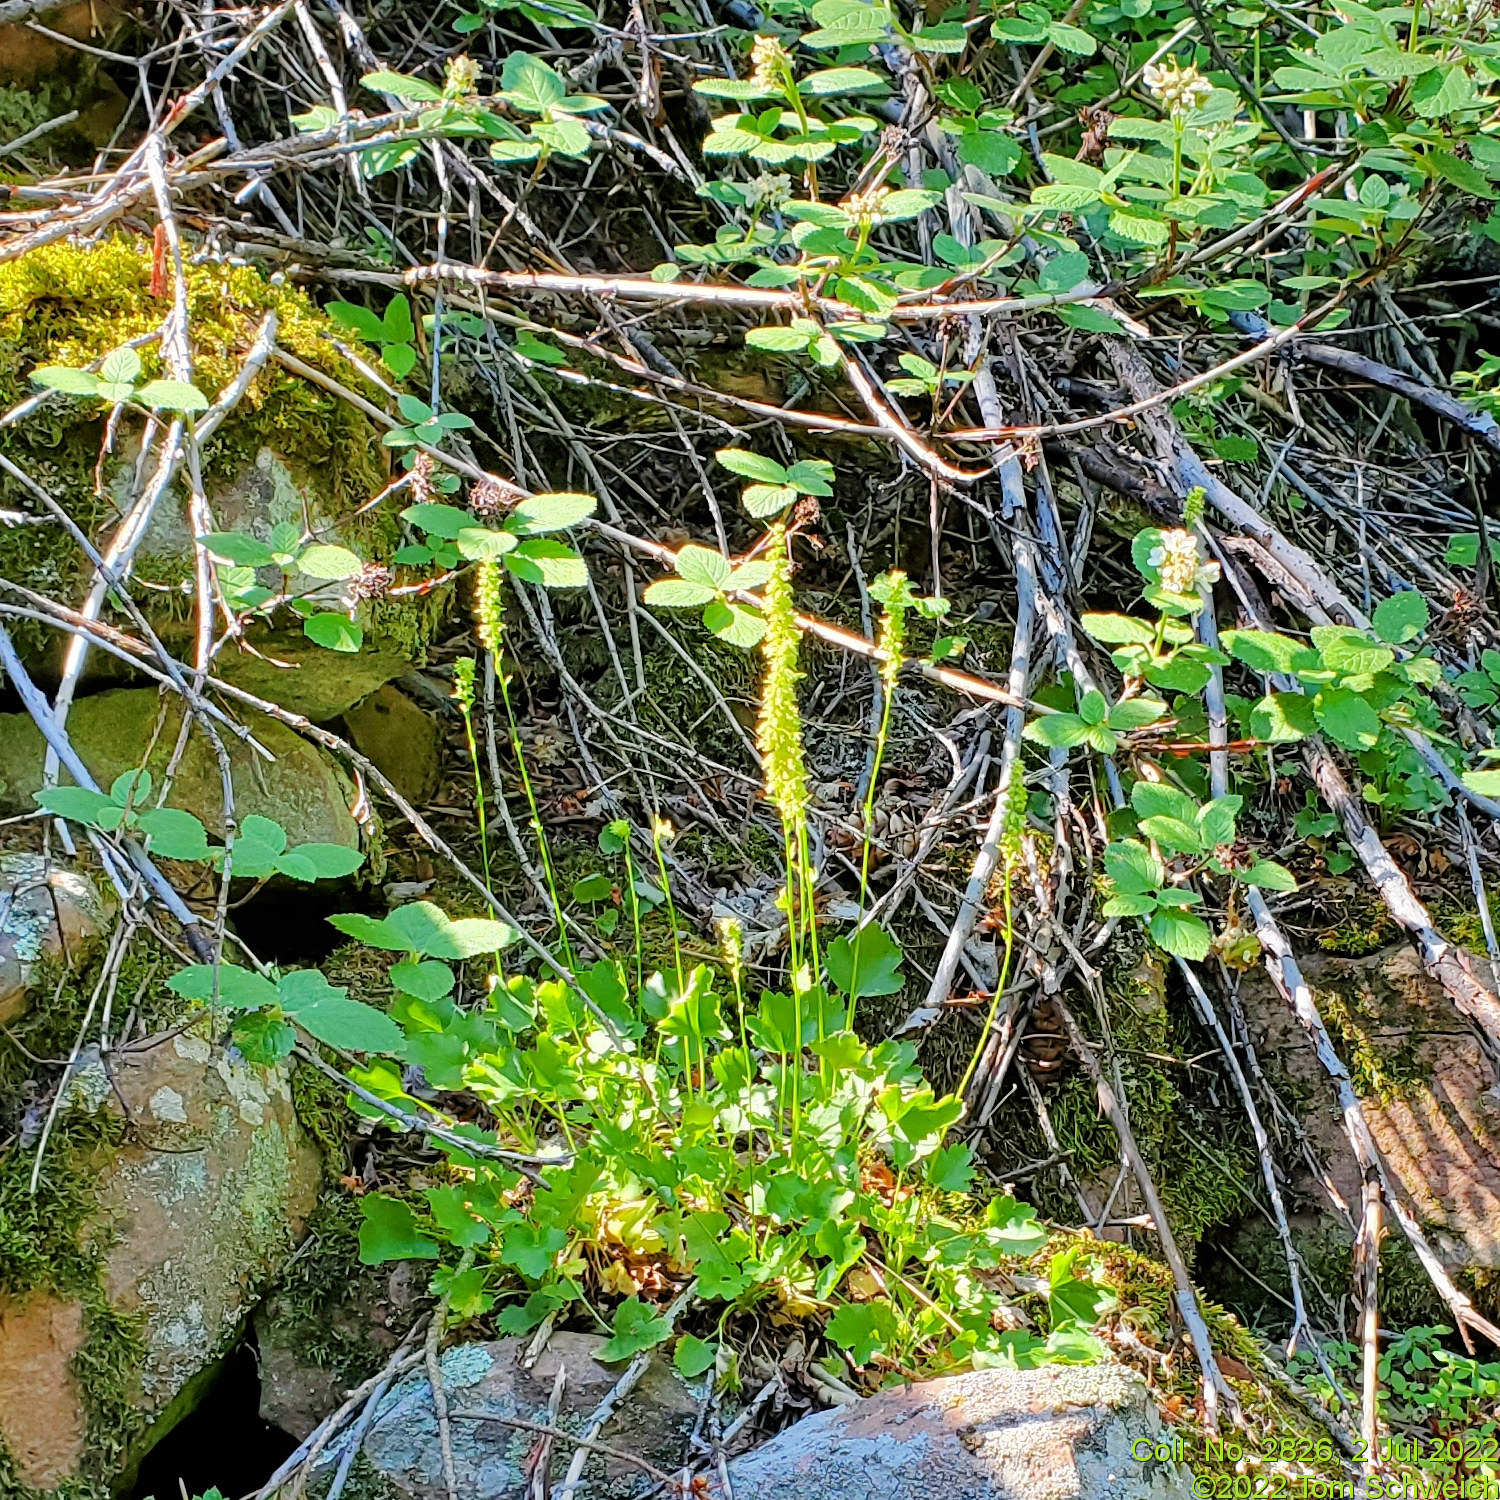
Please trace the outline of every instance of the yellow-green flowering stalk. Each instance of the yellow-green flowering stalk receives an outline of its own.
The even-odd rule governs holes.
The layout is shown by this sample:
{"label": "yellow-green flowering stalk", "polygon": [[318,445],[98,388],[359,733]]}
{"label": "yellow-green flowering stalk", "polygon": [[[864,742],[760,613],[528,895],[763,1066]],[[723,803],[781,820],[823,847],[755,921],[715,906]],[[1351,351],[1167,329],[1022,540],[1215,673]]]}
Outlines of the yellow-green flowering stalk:
{"label": "yellow-green flowering stalk", "polygon": [[494,678],[499,688],[506,715],[510,742],[530,810],[530,825],[535,836],[553,910],[565,963],[571,968],[573,963],[562,905],[557,890],[548,842],[545,835],[508,689],[508,679],[503,669],[501,654],[504,630],[503,619],[502,572],[494,560],[481,560],[475,568],[473,604],[477,634],[482,645],[490,655]]}
{"label": "yellow-green flowering stalk", "polygon": [[682,957],[679,929],[664,852],[664,844],[677,836],[670,822],[659,816],[653,816],[651,831],[653,850],[670,923],[676,974],[679,992],[685,989],[686,983]]}
{"label": "yellow-green flowering stalk", "polygon": [[503,622],[501,588],[501,571],[498,563],[492,559],[483,559],[475,566],[473,606],[476,623],[476,633],[483,648],[498,659],[503,637]]}
{"label": "yellow-green flowering stalk", "polygon": [[458,706],[464,722],[467,746],[475,782],[477,819],[480,836],[482,861],[486,888],[491,889],[491,872],[487,838],[486,811],[482,777],[473,725],[473,711],[475,700],[475,661],[466,657],[455,661],[453,669],[453,697]]}
{"label": "yellow-green flowering stalk", "polygon": [[1014,948],[1013,902],[1012,897],[1014,876],[1024,857],[1023,839],[1025,835],[1028,799],[1022,762],[1019,751],[1010,765],[1000,842],[1003,955],[993,998],[974,1052],[956,1092],[958,1098],[963,1099],[993,1032],[1001,999],[1007,986]]}
{"label": "yellow-green flowering stalk", "polygon": [[[797,686],[803,675],[798,666],[800,641],[796,623],[785,526],[778,522],[770,530],[766,561],[771,570],[763,591],[763,606],[767,629],[761,643],[764,666],[761,709],[757,729],[757,747],[762,758],[766,795],[777,810],[783,829],[787,882],[782,898],[788,919],[790,987],[794,1002],[795,1034],[801,1035],[803,996],[821,981],[821,968],[817,942],[814,883],[807,822],[808,793]],[[797,1127],[798,1100],[792,1099],[794,1135]]]}
{"label": "yellow-green flowering stalk", "polygon": [[[879,674],[882,690],[881,716],[877,731],[874,754],[862,810],[862,845],[858,902],[859,914],[856,930],[864,915],[873,842],[874,805],[883,758],[887,745],[896,686],[903,663],[906,638],[906,614],[913,601],[910,585],[904,572],[893,570],[874,581],[870,593],[884,606],[876,643],[881,655]],[[851,1028],[858,994],[857,962],[852,980],[848,1023]]]}

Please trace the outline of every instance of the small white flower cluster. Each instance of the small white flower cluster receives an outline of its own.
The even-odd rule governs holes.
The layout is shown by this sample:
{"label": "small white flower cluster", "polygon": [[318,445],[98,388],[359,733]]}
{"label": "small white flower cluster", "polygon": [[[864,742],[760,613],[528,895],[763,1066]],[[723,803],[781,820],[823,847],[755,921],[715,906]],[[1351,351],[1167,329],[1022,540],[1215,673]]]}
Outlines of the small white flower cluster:
{"label": "small white flower cluster", "polygon": [[1220,579],[1220,568],[1218,562],[1202,560],[1197,537],[1181,528],[1161,531],[1161,541],[1149,554],[1149,564],[1157,570],[1161,586],[1170,592],[1182,595],[1193,595],[1200,586],[1210,587]]}
{"label": "small white flower cluster", "polygon": [[784,69],[790,61],[790,55],[780,40],[775,37],[757,35],[754,40],[751,56],[752,65],[751,82],[758,88],[780,89],[784,82]]}
{"label": "small white flower cluster", "polygon": [[1455,35],[1466,34],[1473,40],[1483,40],[1488,33],[1495,16],[1492,0],[1430,0],[1427,12],[1427,28],[1432,33],[1448,32]]}
{"label": "small white flower cluster", "polygon": [[790,175],[783,173],[763,173],[740,187],[745,199],[745,206],[752,211],[758,209],[769,212],[791,200],[793,190]]}
{"label": "small white flower cluster", "polygon": [[883,222],[882,206],[892,191],[889,187],[882,186],[850,193],[839,206],[854,219],[868,222],[873,225]]}
{"label": "small white flower cluster", "polygon": [[1148,89],[1172,117],[1181,117],[1204,104],[1213,92],[1213,86],[1193,65],[1179,66],[1174,58],[1160,65],[1148,65],[1143,71],[1143,79]]}

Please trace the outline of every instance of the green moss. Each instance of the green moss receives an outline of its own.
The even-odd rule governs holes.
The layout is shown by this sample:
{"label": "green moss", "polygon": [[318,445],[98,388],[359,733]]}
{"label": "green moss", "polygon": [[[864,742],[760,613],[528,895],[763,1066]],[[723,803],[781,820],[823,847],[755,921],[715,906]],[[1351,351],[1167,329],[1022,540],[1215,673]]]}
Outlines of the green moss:
{"label": "green moss", "polygon": [[1352,889],[1343,912],[1330,912],[1320,925],[1317,941],[1321,950],[1349,957],[1364,957],[1379,951],[1396,937],[1398,930],[1383,902],[1372,893],[1357,888]]}
{"label": "green moss", "polygon": [[1386,1101],[1399,1096],[1407,1086],[1423,1081],[1429,1071],[1421,1065],[1420,1052],[1424,1038],[1420,1032],[1410,1031],[1395,1049],[1377,1043],[1368,1030],[1368,1023],[1381,1021],[1381,1012],[1367,992],[1361,993],[1319,988],[1315,997],[1327,1024],[1343,1044],[1338,1049],[1348,1067],[1355,1090],[1361,1099]]}
{"label": "green moss", "polygon": [[63,111],[58,106],[50,83],[42,82],[36,91],[12,86],[0,86],[0,141],[9,142],[54,118]]}
{"label": "green moss", "polygon": [[[40,365],[82,366],[125,341],[157,331],[168,308],[150,293],[152,254],[148,242],[119,238],[91,248],[52,244],[0,267],[0,410],[31,394],[30,374]],[[205,448],[205,472],[210,483],[241,473],[263,448],[274,451],[333,517],[355,510],[387,481],[387,457],[367,419],[351,406],[270,361]],[[302,291],[272,282],[252,268],[202,264],[185,268],[196,384],[211,397],[236,377],[267,314],[276,314],[278,345],[348,384],[359,379],[327,340],[332,325]],[[0,436],[0,450],[51,491],[86,531],[97,531],[115,512],[114,496],[96,491],[95,472],[103,436],[103,412],[98,403],[56,399]],[[77,597],[88,565],[74,544],[54,525],[0,530],[0,574],[54,596]],[[413,600],[388,601],[372,607],[372,628],[414,650],[429,639],[448,603],[447,591]],[[397,540],[396,517],[376,510],[350,524],[351,540],[384,557]],[[184,581],[166,564],[141,560],[141,581],[173,588]],[[14,480],[0,476],[0,504],[33,510]],[[129,456],[139,434],[128,419],[115,439],[116,455]],[[159,345],[141,348],[146,379],[163,374]],[[35,651],[45,639],[44,626],[21,626],[25,646]]]}
{"label": "green moss", "polygon": [[[403,1493],[360,1452],[355,1456],[342,1494],[344,1500],[399,1500]],[[330,1466],[325,1469],[326,1477],[318,1481],[310,1491],[315,1497],[325,1494],[335,1472]]]}
{"label": "green moss", "polygon": [[[48,1142],[35,1195],[29,1190],[34,1154],[14,1143],[0,1153],[0,1293],[17,1296],[39,1289],[83,1305],[86,1338],[72,1364],[84,1400],[88,1438],[85,1475],[48,1494],[50,1500],[98,1500],[108,1492],[104,1482],[146,1423],[130,1401],[131,1381],[144,1355],[140,1321],[117,1312],[106,1297],[100,1274],[111,1241],[90,1224],[98,1167],[129,1134],[129,1123],[106,1114],[61,1114]],[[37,990],[49,1000],[0,1035],[0,1101],[23,1101],[29,1096],[32,1064],[20,1048],[42,1057],[66,1056],[77,1031],[103,959],[69,972],[44,963],[37,976]],[[151,1028],[168,1023],[182,1004],[161,982],[178,964],[148,936],[138,936],[123,959],[117,989]],[[40,1496],[21,1485],[9,1460],[0,1449],[0,1494],[33,1500]],[[16,1121],[0,1118],[0,1129],[8,1133]]]}
{"label": "green moss", "polygon": [[[366,1311],[384,1297],[385,1273],[360,1263],[358,1235],[362,1217],[357,1199],[342,1189],[331,1189],[323,1194],[307,1224],[307,1241],[267,1306],[269,1335],[277,1345],[294,1349],[299,1360],[334,1372],[342,1386],[355,1386],[380,1368],[390,1353],[367,1335],[373,1330]],[[386,1331],[398,1337],[402,1328],[388,1325]]]}
{"label": "green moss", "polygon": [[[1209,1089],[1218,1077],[1174,1061],[1211,1051],[1215,1045],[1193,1016],[1184,996],[1163,989],[1159,961],[1142,934],[1121,932],[1114,941],[1103,977],[1113,1048],[1132,1129],[1185,1254],[1191,1259],[1198,1243],[1213,1228],[1243,1215],[1259,1174],[1253,1138],[1241,1112]],[[1099,1107],[1095,1088],[1082,1066],[1070,1059],[1060,1076],[1043,1084],[1048,1113],[1074,1176],[1088,1185],[1095,1201],[1109,1192],[1119,1168],[1119,1144],[1112,1126]],[[1004,1167],[1052,1155],[1026,1095],[1018,1090],[992,1125],[994,1139],[1006,1141]],[[1032,1186],[1037,1207],[1060,1222],[1075,1222],[1078,1204],[1056,1172],[1048,1172]],[[1071,1007],[1086,1030],[1098,1037],[1090,1008],[1074,999]]]}

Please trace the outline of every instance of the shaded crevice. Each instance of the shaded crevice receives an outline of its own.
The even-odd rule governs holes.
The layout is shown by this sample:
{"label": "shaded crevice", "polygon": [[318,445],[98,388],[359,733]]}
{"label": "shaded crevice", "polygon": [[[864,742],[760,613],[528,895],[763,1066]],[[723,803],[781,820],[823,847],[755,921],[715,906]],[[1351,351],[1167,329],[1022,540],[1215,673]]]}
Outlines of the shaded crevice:
{"label": "shaded crevice", "polygon": [[198,1496],[215,1486],[226,1496],[240,1496],[258,1489],[296,1448],[296,1440],[260,1417],[261,1382],[254,1341],[248,1338],[229,1353],[200,1403],[147,1453],[130,1488],[121,1496],[121,1500],[180,1500],[181,1495]]}

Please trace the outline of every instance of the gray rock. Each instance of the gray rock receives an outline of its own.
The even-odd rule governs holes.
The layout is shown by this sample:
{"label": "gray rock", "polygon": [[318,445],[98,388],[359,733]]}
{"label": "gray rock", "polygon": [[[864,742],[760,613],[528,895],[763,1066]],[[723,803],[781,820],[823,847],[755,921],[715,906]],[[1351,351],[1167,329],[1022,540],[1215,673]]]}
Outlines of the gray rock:
{"label": "gray rock", "polygon": [[1189,1500],[1192,1477],[1185,1463],[1132,1456],[1132,1443],[1160,1441],[1158,1414],[1140,1377],[1119,1365],[1084,1367],[1056,1365],[1029,1371],[988,1369],[890,1390],[854,1404],[810,1416],[728,1466],[736,1500]]}
{"label": "gray rock", "polygon": [[[136,1460],[190,1410],[207,1373],[230,1346],[260,1293],[288,1264],[319,1193],[322,1160],[296,1120],[286,1071],[238,1067],[196,1035],[178,1032],[109,1053],[89,1049],[69,1080],[69,1109],[111,1113],[135,1125],[129,1142],[101,1152],[94,1164],[96,1204],[85,1232],[107,1244],[102,1290],[116,1310],[137,1322],[143,1342],[142,1358],[130,1374],[129,1400],[153,1425],[131,1456]],[[88,1334],[86,1300],[40,1290],[19,1298],[0,1297],[0,1443],[16,1461],[22,1483],[52,1487],[85,1471],[88,1396],[75,1375]]]}
{"label": "gray rock", "polygon": [[420,808],[437,790],[441,774],[442,722],[436,715],[420,707],[395,687],[386,683],[345,714],[344,721],[354,746],[384,773],[402,796]]}
{"label": "gray rock", "polygon": [[[548,1403],[559,1368],[567,1370],[556,1426],[577,1432],[623,1373],[624,1366],[604,1366],[593,1358],[605,1341],[594,1334],[555,1333],[531,1370],[523,1368],[526,1338],[455,1346],[441,1356],[449,1412],[481,1411],[546,1423]],[[363,1443],[364,1456],[398,1495],[416,1500],[446,1500],[438,1426],[425,1374],[411,1373],[387,1395]],[[682,1463],[698,1405],[664,1361],[657,1357],[600,1435],[600,1440],[669,1470]],[[453,1418],[451,1432],[457,1491],[468,1500],[525,1500],[528,1482],[523,1468],[538,1442],[537,1435],[492,1422]],[[590,1484],[579,1495],[625,1499],[652,1487],[644,1471],[610,1460],[591,1458],[584,1474]],[[552,1472],[559,1481],[573,1458],[573,1448],[560,1442],[554,1447]],[[327,1454],[327,1462],[337,1462],[337,1451]]]}
{"label": "gray rock", "polygon": [[[1307,953],[1301,964],[1338,1049],[1352,1069],[1370,1131],[1411,1214],[1423,1225],[1437,1254],[1454,1274],[1470,1273],[1483,1287],[1500,1269],[1500,1072],[1408,945],[1402,942],[1365,957]],[[1359,1200],[1362,1174],[1347,1139],[1335,1091],[1292,1011],[1258,968],[1244,974],[1240,992],[1251,1039],[1262,1062],[1290,1083],[1289,1096],[1301,1100],[1301,1127],[1319,1171],[1297,1159],[1287,1161],[1292,1239],[1305,1263],[1327,1278],[1344,1274],[1354,1239],[1346,1215],[1330,1207],[1326,1181],[1348,1202]],[[1261,1215],[1247,1215],[1228,1246],[1249,1271],[1276,1287],[1285,1282],[1284,1249]],[[1234,1298],[1255,1306],[1260,1291],[1248,1280]],[[1480,982],[1492,983],[1485,959],[1471,954]]]}
{"label": "gray rock", "polygon": [[[224,734],[233,774],[238,818],[256,814],[273,819],[286,829],[293,842],[327,842],[360,848],[360,829],[349,809],[355,798],[354,786],[329,756],[280,723],[259,718],[253,726],[256,739],[275,759],[269,763],[233,735]],[[143,757],[158,786],[171,759],[181,717],[180,703],[151,689],[119,689],[92,695],[74,703],[67,728],[74,747],[96,780],[106,788],[124,771],[140,766]],[[41,789],[45,747],[40,733],[27,713],[0,714],[0,810],[17,813],[35,811],[34,793]],[[214,837],[222,836],[222,782],[214,749],[196,727],[188,739],[167,804],[199,816]]]}
{"label": "gray rock", "polygon": [[0,855],[0,1025],[16,1021],[28,1009],[30,980],[35,965],[43,959],[62,958],[71,965],[86,957],[101,937],[114,908],[90,876],[33,853],[19,852]]}

